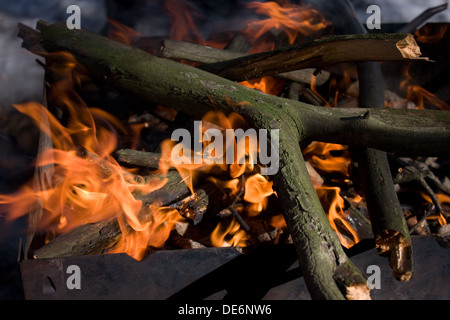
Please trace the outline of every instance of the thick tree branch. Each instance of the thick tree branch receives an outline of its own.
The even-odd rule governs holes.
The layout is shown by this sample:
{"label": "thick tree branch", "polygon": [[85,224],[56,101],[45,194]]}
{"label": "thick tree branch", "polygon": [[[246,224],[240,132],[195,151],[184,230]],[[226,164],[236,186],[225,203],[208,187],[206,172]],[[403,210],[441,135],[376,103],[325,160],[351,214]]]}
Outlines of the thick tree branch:
{"label": "thick tree branch", "polygon": [[[171,58],[181,60],[186,60],[206,64],[214,63],[247,56],[247,54],[233,51],[217,49],[210,47],[182,41],[164,40],[158,56],[166,58]],[[307,69],[297,70],[289,72],[279,73],[276,71],[278,77],[285,79],[302,83],[310,84],[312,76],[316,69],[314,68],[309,68]],[[330,77],[330,73],[326,71],[321,71],[316,77],[315,81],[317,86],[320,86],[326,82]],[[273,75],[267,73],[266,76]]]}
{"label": "thick tree branch", "polygon": [[308,68],[322,69],[326,66],[345,62],[390,61],[409,59],[428,59],[420,57],[421,53],[412,35],[408,34],[389,34],[361,35],[344,35],[323,37],[307,44],[296,44],[283,48],[225,61],[201,66],[202,69],[234,81],[241,81],[279,73]]}
{"label": "thick tree branch", "polygon": [[448,155],[450,151],[442,149],[448,148],[450,135],[450,111],[383,109],[360,108],[356,109],[316,107],[304,105],[296,110],[298,118],[302,119],[304,135],[313,140],[377,149],[402,155],[416,156],[421,155]]}

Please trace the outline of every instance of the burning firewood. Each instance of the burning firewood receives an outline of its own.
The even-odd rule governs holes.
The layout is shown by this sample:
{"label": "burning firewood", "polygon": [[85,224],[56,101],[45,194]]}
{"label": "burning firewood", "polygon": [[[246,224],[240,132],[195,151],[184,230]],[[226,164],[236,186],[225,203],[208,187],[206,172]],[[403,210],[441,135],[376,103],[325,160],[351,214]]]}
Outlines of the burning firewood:
{"label": "burning firewood", "polygon": [[[92,224],[86,224],[75,229],[54,239],[44,246],[34,252],[34,258],[50,258],[91,254],[107,251],[112,248],[122,235],[122,231],[116,218]],[[160,189],[149,194],[136,195],[136,199],[144,201],[145,208],[154,207],[169,206],[179,211],[181,216],[185,216],[198,222],[202,217],[208,205],[208,196],[203,189],[198,189],[196,193],[191,195],[189,190],[177,172],[170,172],[168,175],[168,182]],[[144,221],[149,219],[152,215],[143,210],[140,218]]]}
{"label": "burning firewood", "polygon": [[[423,110],[384,110],[370,109],[342,110],[318,107],[263,94],[202,70],[175,62],[155,57],[138,49],[123,45],[83,30],[69,30],[63,25],[47,25],[41,22],[38,27],[41,32],[44,47],[48,50],[65,50],[71,52],[89,71],[116,86],[156,103],[172,106],[197,118],[212,108],[225,112],[238,112],[247,118],[255,128],[267,129],[272,132],[279,129],[280,170],[274,177],[277,194],[282,204],[287,224],[297,251],[303,275],[313,298],[337,299],[368,296],[365,278],[346,255],[336,234],[330,225],[312,184],[299,145],[305,139],[318,140],[413,154],[448,154],[450,139],[449,135],[450,117],[446,112]],[[417,53],[417,46],[412,42],[404,42],[405,35],[397,36],[381,36],[395,41],[380,42],[376,39],[377,44],[383,43],[376,52],[387,50],[381,56],[352,57],[353,61],[385,59],[403,59],[402,53],[407,49]],[[332,60],[322,60],[326,63],[336,63],[348,60],[347,56],[338,56]],[[351,37],[337,37],[343,43],[354,41]],[[277,68],[276,73],[287,71],[281,64],[270,68]],[[399,41],[406,46],[400,49],[396,45]],[[323,42],[325,46],[333,42],[329,39]],[[411,135],[417,137],[413,144],[410,140]],[[356,41],[366,41],[359,36]],[[322,64],[311,66],[321,68]]]}

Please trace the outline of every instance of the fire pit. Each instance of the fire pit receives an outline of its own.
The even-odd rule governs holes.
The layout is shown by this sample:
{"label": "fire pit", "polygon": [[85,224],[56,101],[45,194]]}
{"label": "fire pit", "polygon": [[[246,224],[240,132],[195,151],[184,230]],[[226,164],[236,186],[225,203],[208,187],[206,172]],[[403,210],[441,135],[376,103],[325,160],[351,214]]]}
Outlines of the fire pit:
{"label": "fire pit", "polygon": [[[44,101],[15,104],[16,116],[27,120],[38,135],[33,177],[12,192],[0,195],[2,210],[10,221],[26,216],[29,222],[19,265],[26,299],[131,299],[224,298],[248,296],[244,282],[250,278],[255,298],[346,299],[394,298],[408,282],[421,286],[424,282],[416,272],[430,256],[439,256],[436,277],[447,277],[440,271],[449,266],[442,247],[448,247],[448,206],[450,202],[448,171],[450,111],[447,82],[434,79],[446,79],[449,30],[446,23],[421,25],[446,6],[434,7],[403,26],[387,26],[389,33],[368,32],[356,18],[348,1],[342,1],[327,9],[319,0],[308,5],[291,2],[247,2],[231,12],[215,24],[200,15],[212,10],[204,1],[166,1],[161,8],[156,4],[145,7],[165,13],[170,32],[163,36],[145,33],[146,27],[127,23],[127,19],[112,7],[106,32],[85,31],[77,23],[77,5],[66,22],[52,23],[40,20],[35,29],[20,23],[19,32],[24,48],[45,59],[39,62],[45,70]],[[251,277],[252,269],[262,267],[264,277]],[[231,280],[237,271],[249,276]],[[298,292],[294,295],[286,293],[293,286]],[[411,298],[428,298],[419,294]]]}

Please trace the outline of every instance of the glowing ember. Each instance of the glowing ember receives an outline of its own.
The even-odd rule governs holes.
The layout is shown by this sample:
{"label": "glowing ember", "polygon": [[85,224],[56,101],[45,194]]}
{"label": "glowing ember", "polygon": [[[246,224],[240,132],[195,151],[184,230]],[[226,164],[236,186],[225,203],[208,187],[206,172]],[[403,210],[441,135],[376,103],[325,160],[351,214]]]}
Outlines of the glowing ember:
{"label": "glowing ember", "polygon": [[231,222],[231,223],[227,224],[220,222],[216,227],[211,235],[211,241],[213,246],[220,247],[238,246],[243,247],[247,245],[246,241],[249,239],[249,235],[242,229],[238,221],[234,217]]}
{"label": "glowing ember", "polygon": [[114,40],[128,45],[132,45],[133,41],[137,38],[143,36],[141,33],[117,21],[110,19],[108,19],[108,24],[109,22],[110,27],[108,31],[108,37]]}
{"label": "glowing ember", "polygon": [[277,95],[280,94],[283,88],[285,81],[272,77],[267,76],[269,77],[265,77],[258,79],[251,80],[247,81],[239,82],[239,84],[243,85],[252,89],[256,89],[265,93],[273,95]]}
{"label": "glowing ember", "polygon": [[[443,214],[443,213],[438,214],[440,215],[432,214],[427,217],[427,220],[436,220],[436,218],[440,225],[443,225],[447,224],[447,221]],[[450,205],[450,197],[441,193],[437,193],[436,196],[439,202],[439,203],[444,204]],[[421,195],[429,204],[433,203],[431,199],[427,194],[421,193]]]}
{"label": "glowing ember", "polygon": [[272,188],[273,183],[268,181],[266,178],[259,174],[255,174],[246,179],[245,185],[245,189],[244,200],[252,204],[247,209],[250,216],[254,216],[260,213],[266,207],[268,199],[274,192]]}

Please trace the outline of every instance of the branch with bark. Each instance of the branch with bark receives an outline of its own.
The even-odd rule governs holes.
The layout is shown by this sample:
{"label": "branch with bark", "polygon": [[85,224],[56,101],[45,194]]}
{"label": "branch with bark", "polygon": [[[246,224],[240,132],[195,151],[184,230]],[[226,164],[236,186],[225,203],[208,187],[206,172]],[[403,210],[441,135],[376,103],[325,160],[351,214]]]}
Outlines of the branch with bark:
{"label": "branch with bark", "polygon": [[[153,102],[171,107],[199,118],[208,111],[214,109],[225,113],[236,112],[244,116],[254,128],[264,128],[270,132],[279,129],[280,170],[274,177],[275,187],[284,211],[284,215],[298,255],[301,270],[313,299],[369,298],[365,278],[346,255],[335,232],[331,227],[313,186],[300,147],[300,142],[306,139],[367,147],[413,155],[424,154],[431,155],[448,154],[450,149],[450,113],[443,111],[414,110],[354,109],[323,108],[264,94],[200,69],[153,56],[139,49],[115,42],[96,34],[83,30],[68,30],[64,24],[47,25],[41,22],[38,26],[44,48],[49,51],[63,50],[72,53],[90,72],[117,87]],[[416,52],[418,47],[412,42],[404,42],[405,36],[387,36],[379,35],[376,42],[391,53],[383,58],[406,59],[401,53],[407,51]],[[321,62],[336,63],[352,60],[361,61],[361,57],[338,54],[332,61],[323,58],[311,59],[321,67]],[[352,43],[351,47],[355,46],[354,37],[338,37],[339,41]],[[343,48],[328,38],[329,52],[333,46]],[[364,47],[366,41],[357,36],[357,43]],[[399,41],[405,45],[402,49],[397,46]],[[285,72],[285,68],[279,66],[279,72]],[[317,43],[309,48],[311,54]],[[309,65],[299,63],[297,67]]]}
{"label": "branch with bark", "polygon": [[[247,54],[239,52],[227,50],[223,50],[210,47],[182,41],[164,40],[159,53],[158,56],[171,59],[184,60],[206,64],[216,63],[243,57],[248,56]],[[315,72],[316,68],[308,68],[306,69],[296,70],[289,72],[278,73],[278,69],[276,76],[283,79],[309,84]],[[329,71],[322,71],[315,76],[316,85],[319,86],[325,83],[329,79],[330,75]],[[272,74],[266,73],[267,76]]]}
{"label": "branch with bark", "polygon": [[[358,164],[358,172],[360,189],[365,197],[377,248],[379,254],[388,256],[390,264],[395,278],[402,281],[409,281],[412,276],[413,259],[410,235],[402,209],[396,193],[386,153],[372,148],[353,148],[354,161]],[[384,109],[384,83],[380,65],[376,62],[362,62],[357,65],[359,84],[359,103],[361,107]],[[355,33],[368,33],[355,16],[351,2],[347,1],[343,3],[348,9],[343,14],[347,21],[351,21],[349,31]]]}

